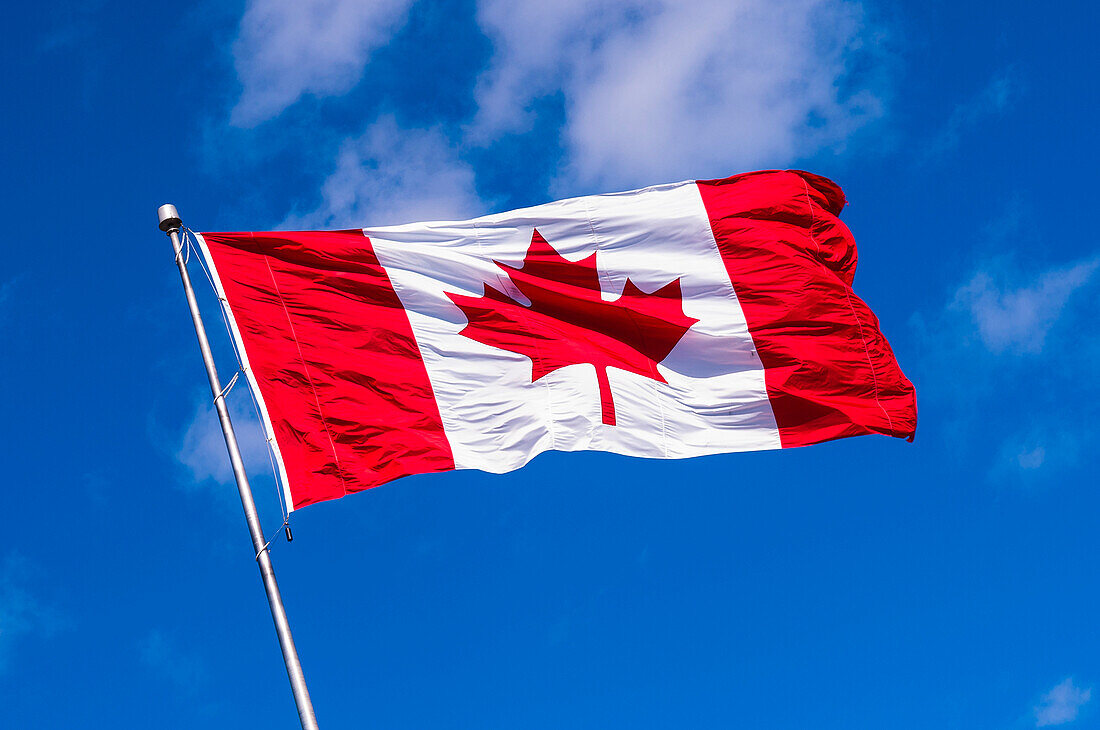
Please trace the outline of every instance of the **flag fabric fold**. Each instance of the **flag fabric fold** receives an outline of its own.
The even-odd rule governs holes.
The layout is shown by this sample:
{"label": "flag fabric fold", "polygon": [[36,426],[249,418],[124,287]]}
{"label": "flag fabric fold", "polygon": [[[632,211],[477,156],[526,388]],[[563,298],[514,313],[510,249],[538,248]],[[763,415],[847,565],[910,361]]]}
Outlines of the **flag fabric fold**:
{"label": "flag fabric fold", "polygon": [[854,238],[838,217],[846,201],[838,185],[822,177],[801,171],[763,171],[719,180],[686,182],[609,195],[587,196],[461,222],[436,222],[347,231],[206,233],[197,236],[229,320],[292,509],[356,492],[412,474],[470,468],[499,473],[518,468],[542,451],[594,449],[644,457],[671,458],[805,445],[842,437],[876,433],[912,439],[916,425],[916,398],[871,310],[851,291],[857,258]]}

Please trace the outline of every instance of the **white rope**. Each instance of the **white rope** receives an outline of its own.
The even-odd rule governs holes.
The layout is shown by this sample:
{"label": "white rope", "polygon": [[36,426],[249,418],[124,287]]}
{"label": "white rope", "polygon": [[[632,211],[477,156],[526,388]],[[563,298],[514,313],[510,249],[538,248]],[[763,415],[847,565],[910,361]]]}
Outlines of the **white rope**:
{"label": "white rope", "polygon": [[228,383],[214,399],[215,404],[219,398],[220,399],[224,400],[226,395],[231,391],[237,382],[242,371],[240,366]]}
{"label": "white rope", "polygon": [[182,255],[182,262],[185,267],[189,263],[191,248],[190,239],[187,234],[188,230],[190,230],[185,227],[181,229],[182,239],[180,247],[180,251],[176,253],[175,260],[178,266]]}

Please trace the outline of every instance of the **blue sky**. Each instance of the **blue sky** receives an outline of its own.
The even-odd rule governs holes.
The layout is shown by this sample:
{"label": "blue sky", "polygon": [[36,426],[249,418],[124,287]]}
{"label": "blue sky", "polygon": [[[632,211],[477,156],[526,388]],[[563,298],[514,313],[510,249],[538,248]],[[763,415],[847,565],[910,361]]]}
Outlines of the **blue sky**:
{"label": "blue sky", "polygon": [[[195,230],[362,226],[497,211],[561,197],[773,167],[802,167],[838,180],[851,200],[844,217],[862,247],[856,289],[875,310],[917,392],[922,415],[916,443],[864,437],[805,449],[658,463],[603,454],[547,454],[509,476],[468,472],[416,477],[294,514],[295,543],[275,542],[274,559],[322,727],[1083,728],[1100,726],[1100,664],[1097,466],[1100,249],[1094,227],[1096,5],[878,0],[560,0],[255,1],[248,3],[51,2],[9,9],[0,120],[5,242],[0,279],[0,436],[6,520],[0,550],[0,725],[7,727],[293,727],[294,711],[169,248],[155,226],[155,207],[172,201]],[[282,519],[243,388],[231,394],[267,528]],[[225,333],[214,329],[222,372],[234,369]],[[219,321],[210,295],[202,294],[210,325]]]}

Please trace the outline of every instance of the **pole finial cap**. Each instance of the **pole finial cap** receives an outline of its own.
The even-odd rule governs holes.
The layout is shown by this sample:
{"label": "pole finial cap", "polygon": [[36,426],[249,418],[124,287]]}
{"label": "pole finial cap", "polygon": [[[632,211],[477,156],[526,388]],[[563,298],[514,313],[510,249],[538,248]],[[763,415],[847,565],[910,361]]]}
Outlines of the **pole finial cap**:
{"label": "pole finial cap", "polygon": [[170,204],[165,204],[158,208],[159,229],[166,232],[181,228],[182,221],[175,206]]}

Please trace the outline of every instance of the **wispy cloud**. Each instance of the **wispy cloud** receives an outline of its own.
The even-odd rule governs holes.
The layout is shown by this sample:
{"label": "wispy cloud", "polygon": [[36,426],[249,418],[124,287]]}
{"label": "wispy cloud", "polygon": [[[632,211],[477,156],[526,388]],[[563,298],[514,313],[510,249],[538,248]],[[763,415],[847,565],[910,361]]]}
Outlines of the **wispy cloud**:
{"label": "wispy cloud", "polygon": [[1012,274],[1003,267],[992,267],[980,270],[965,284],[957,290],[951,307],[968,315],[982,343],[990,352],[1037,353],[1042,351],[1049,332],[1058,320],[1071,296],[1091,281],[1100,263],[1100,258],[1093,258],[1067,266],[1049,269],[1034,275],[1022,283],[1012,283]]}
{"label": "wispy cloud", "polygon": [[17,287],[18,277],[0,282],[0,319],[3,315],[4,309],[14,297]]}
{"label": "wispy cloud", "polygon": [[19,556],[9,554],[0,566],[0,671],[7,669],[9,656],[16,642],[28,636],[37,635],[48,637],[67,627],[68,623],[64,616],[54,607],[45,602],[30,588],[35,572],[27,561]]}
{"label": "wispy cloud", "polygon": [[207,677],[207,671],[205,665],[195,654],[171,639],[164,631],[153,630],[144,636],[139,645],[140,658],[143,664],[169,681],[181,692],[187,694],[194,694]]}
{"label": "wispy cloud", "polygon": [[[989,481],[998,485],[1040,483],[1079,468],[1090,441],[1095,437],[1100,390],[1090,375],[1100,348],[1095,321],[1083,306],[1100,290],[1100,256],[1093,254],[1077,261],[1041,266],[1032,259],[1025,265],[1020,256],[1009,253],[983,260],[947,295],[938,312],[913,316],[921,355],[914,371],[930,423],[938,424],[946,444],[971,459],[987,453]],[[1010,252],[1018,247],[1019,230],[1013,227],[1005,237],[999,229],[988,232],[999,249]]]}
{"label": "wispy cloud", "polygon": [[85,45],[101,32],[96,26],[105,3],[101,0],[86,0],[88,1],[65,7],[63,11],[55,10],[52,15],[53,25],[47,25],[38,37],[37,50],[43,54],[70,50]]}
{"label": "wispy cloud", "polygon": [[[192,485],[197,486],[210,483],[217,485],[228,485],[233,483],[233,475],[218,417],[212,403],[204,400],[196,405],[194,414],[183,435],[176,453],[176,460],[188,469]],[[270,472],[267,445],[262,428],[247,394],[243,392],[247,386],[240,382],[231,393],[229,398],[230,414],[241,453],[246,465],[255,468],[256,473]]]}
{"label": "wispy cloud", "polygon": [[1053,688],[1043,696],[1041,702],[1035,709],[1036,727],[1042,727],[1059,725],[1071,722],[1077,718],[1080,710],[1091,698],[1091,688],[1081,688],[1076,686],[1072,678],[1067,678]]}
{"label": "wispy cloud", "polygon": [[956,106],[939,133],[928,146],[921,161],[927,163],[958,147],[964,136],[972,131],[987,119],[994,118],[1007,110],[1019,94],[1019,84],[1011,69],[996,74],[983,89],[972,98]]}
{"label": "wispy cloud", "polygon": [[478,20],[495,45],[495,55],[475,94],[480,108],[471,133],[485,142],[500,133],[525,129],[531,103],[542,96],[562,94],[566,117],[562,133],[568,159],[559,187],[632,186],[670,179],[723,174],[760,166],[781,165],[822,148],[842,144],[851,133],[884,114],[885,89],[880,80],[852,73],[856,61],[875,57],[875,31],[866,26],[860,3],[845,0],[702,0],[688,4],[666,0],[568,0],[549,4],[540,0],[483,0],[478,7]]}
{"label": "wispy cloud", "polygon": [[1064,414],[1049,414],[1044,410],[1037,410],[1023,425],[1023,429],[1004,437],[996,462],[991,469],[990,476],[998,483],[1016,483],[1029,480],[1038,474],[1062,472],[1079,464],[1084,445],[1094,439],[1093,429],[1087,424],[1081,424],[1065,418]]}
{"label": "wispy cloud", "polygon": [[231,123],[237,126],[250,127],[276,116],[307,93],[322,96],[346,93],[360,79],[372,51],[386,43],[405,19],[413,0],[250,0],[240,24],[240,32],[233,49],[237,73],[242,85],[242,94],[231,115]]}
{"label": "wispy cloud", "polygon": [[361,136],[345,141],[337,157],[335,169],[323,184],[321,205],[310,212],[292,215],[282,224],[282,228],[353,228],[410,222],[427,219],[459,219],[483,212],[484,204],[476,194],[474,172],[439,128],[401,128],[392,116],[383,116],[370,126]]}

